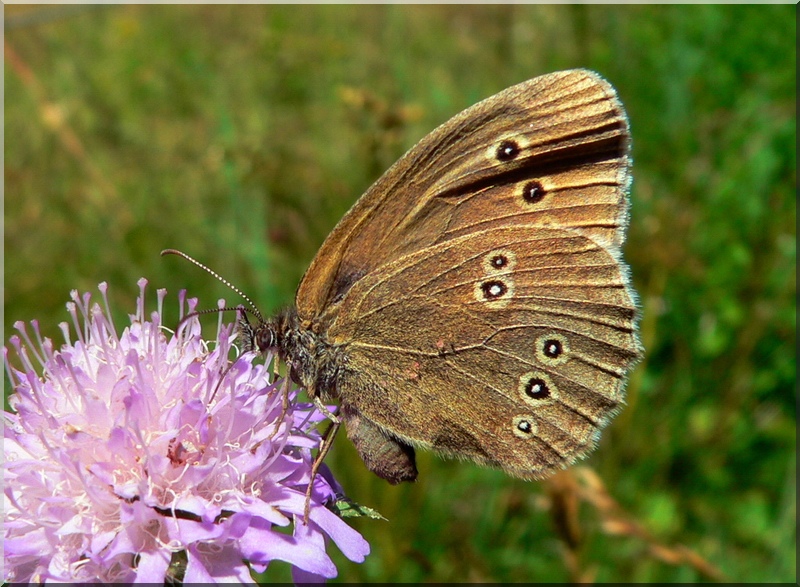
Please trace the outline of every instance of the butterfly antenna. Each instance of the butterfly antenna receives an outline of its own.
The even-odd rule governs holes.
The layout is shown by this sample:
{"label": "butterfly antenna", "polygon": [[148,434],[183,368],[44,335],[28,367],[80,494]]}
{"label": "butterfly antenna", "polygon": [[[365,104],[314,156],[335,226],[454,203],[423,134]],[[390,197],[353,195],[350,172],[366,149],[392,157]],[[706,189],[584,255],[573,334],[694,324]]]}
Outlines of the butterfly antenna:
{"label": "butterfly antenna", "polygon": [[214,313],[233,311],[248,313],[252,314],[261,320],[261,317],[249,308],[242,306],[237,307],[233,307],[213,308],[195,311],[189,313],[183,316],[176,326],[176,331],[187,321],[192,318],[204,315]]}
{"label": "butterfly antenna", "polygon": [[[257,317],[260,322],[264,322],[264,318],[252,300],[237,287],[224,278],[216,272],[193,258],[187,254],[175,249],[166,249],[161,252],[161,257],[170,254],[177,255],[194,264],[216,278],[248,302],[251,308],[250,313]],[[206,313],[203,311],[196,314]],[[210,310],[213,312],[218,310]]]}

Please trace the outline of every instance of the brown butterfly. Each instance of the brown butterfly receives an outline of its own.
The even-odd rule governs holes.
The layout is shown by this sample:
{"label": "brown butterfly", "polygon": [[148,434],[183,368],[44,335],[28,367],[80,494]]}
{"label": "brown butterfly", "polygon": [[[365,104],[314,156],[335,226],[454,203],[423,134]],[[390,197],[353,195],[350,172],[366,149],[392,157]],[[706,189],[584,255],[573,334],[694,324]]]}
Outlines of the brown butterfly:
{"label": "brown butterfly", "polygon": [[543,75],[507,89],[463,111],[421,140],[367,191],[328,236],[299,285],[295,306],[253,326],[240,319],[246,348],[263,353],[274,350],[288,363],[293,378],[319,403],[338,399],[340,407],[333,434],[341,421],[367,467],[392,484],[416,479],[415,446],[501,468],[513,476],[530,479],[544,478],[593,449],[601,430],[623,403],[625,376],[642,352],[637,335],[635,296],[621,254],[627,224],[630,175],[630,139],[626,114],[611,85],[592,71],[574,70]]}

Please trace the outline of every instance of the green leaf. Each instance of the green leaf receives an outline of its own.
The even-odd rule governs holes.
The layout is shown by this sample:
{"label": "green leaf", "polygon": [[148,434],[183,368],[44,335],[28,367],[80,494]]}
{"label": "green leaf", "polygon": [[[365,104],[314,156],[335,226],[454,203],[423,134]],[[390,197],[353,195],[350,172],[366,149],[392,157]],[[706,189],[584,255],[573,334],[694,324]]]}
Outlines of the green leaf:
{"label": "green leaf", "polygon": [[340,496],[335,503],[329,505],[328,508],[342,518],[367,517],[378,520],[389,521],[383,516],[372,508],[358,504],[346,497]]}

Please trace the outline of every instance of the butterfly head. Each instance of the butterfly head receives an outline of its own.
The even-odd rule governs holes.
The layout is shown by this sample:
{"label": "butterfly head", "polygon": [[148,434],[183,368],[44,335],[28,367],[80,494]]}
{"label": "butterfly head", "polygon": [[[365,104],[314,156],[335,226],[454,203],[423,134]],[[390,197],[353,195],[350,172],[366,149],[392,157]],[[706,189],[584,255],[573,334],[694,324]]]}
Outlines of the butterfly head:
{"label": "butterfly head", "polygon": [[[236,310],[238,314],[237,325],[237,330],[241,340],[242,347],[245,352],[252,351],[262,354],[276,350],[281,351],[281,332],[286,321],[282,314],[270,319],[265,319],[250,298],[239,289],[210,268],[183,252],[173,249],[165,249],[160,255],[177,255],[189,261],[210,274],[241,296],[248,302],[250,307],[240,306],[233,308],[228,307],[209,310],[198,311],[184,317],[181,322],[193,316],[214,312]],[[256,325],[251,324],[247,318],[247,314],[251,314],[257,321]]]}
{"label": "butterfly head", "polygon": [[247,317],[248,310],[243,307],[238,307],[237,329],[243,352],[249,352],[251,351],[262,354],[279,349],[277,326],[273,320],[265,320],[259,317],[257,323],[251,324]]}
{"label": "butterfly head", "polygon": [[[289,364],[292,380],[305,387],[313,386],[318,375],[316,351],[326,354],[327,347],[322,340],[309,330],[302,327],[296,312],[293,308],[287,308],[268,318],[264,318],[243,306],[238,307],[237,330],[243,352],[252,351],[260,355],[275,353]],[[248,314],[253,315],[258,322],[251,323],[248,319]]]}

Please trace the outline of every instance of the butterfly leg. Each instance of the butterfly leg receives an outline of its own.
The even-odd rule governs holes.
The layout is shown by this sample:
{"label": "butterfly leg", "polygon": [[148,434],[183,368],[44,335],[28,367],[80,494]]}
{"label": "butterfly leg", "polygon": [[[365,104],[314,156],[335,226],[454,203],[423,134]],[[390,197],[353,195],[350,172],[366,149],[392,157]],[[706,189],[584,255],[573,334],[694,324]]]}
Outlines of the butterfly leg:
{"label": "butterfly leg", "polygon": [[322,413],[331,421],[331,425],[323,436],[318,453],[312,465],[310,478],[305,498],[304,519],[304,523],[307,524],[310,512],[310,503],[314,480],[320,467],[331,447],[338,431],[341,425],[341,419],[327,408],[322,402],[319,397],[315,396],[313,400],[316,407]]}
{"label": "butterfly leg", "polygon": [[[289,408],[289,389],[290,383],[288,379],[284,379],[281,388],[280,392],[282,395],[282,410],[280,416],[277,421],[281,422],[285,420],[284,419]],[[269,438],[270,440],[276,436],[280,429],[280,427],[276,427],[273,431]],[[275,370],[276,372],[275,377],[278,377],[277,368]]]}

